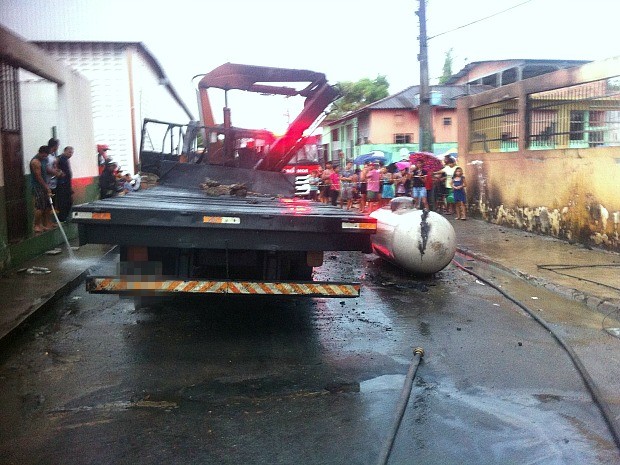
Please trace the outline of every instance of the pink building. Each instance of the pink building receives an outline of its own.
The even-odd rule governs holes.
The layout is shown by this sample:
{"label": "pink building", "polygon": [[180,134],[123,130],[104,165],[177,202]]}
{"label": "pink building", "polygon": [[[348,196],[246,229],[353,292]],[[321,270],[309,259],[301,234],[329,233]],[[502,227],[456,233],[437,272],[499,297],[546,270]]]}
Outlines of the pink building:
{"label": "pink building", "polygon": [[[412,86],[400,92],[375,102],[336,120],[323,123],[323,150],[326,160],[336,160],[340,150],[348,160],[363,154],[378,150],[384,152],[389,162],[399,160],[403,151],[419,151],[419,120],[418,109],[420,101],[420,86]],[[490,88],[489,86],[453,85],[431,86],[432,121],[434,137],[433,152],[438,154],[457,148],[457,132],[458,124],[456,110],[456,100],[460,97],[479,93]]]}

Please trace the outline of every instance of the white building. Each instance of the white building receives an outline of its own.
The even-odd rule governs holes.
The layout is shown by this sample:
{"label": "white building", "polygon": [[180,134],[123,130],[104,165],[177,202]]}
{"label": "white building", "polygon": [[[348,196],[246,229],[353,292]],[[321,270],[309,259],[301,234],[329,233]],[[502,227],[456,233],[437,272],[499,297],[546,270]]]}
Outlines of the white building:
{"label": "white building", "polygon": [[[172,86],[159,63],[141,42],[106,42],[38,41],[34,42],[50,55],[66,63],[89,79],[91,84],[94,133],[96,144],[106,144],[110,146],[109,155],[121,165],[123,171],[134,172],[137,166],[139,153],[142,122],[144,118],[183,123],[193,119],[193,115]],[[97,150],[93,147],[93,154]]]}
{"label": "white building", "polygon": [[28,43],[16,34],[0,26],[0,270],[13,259],[12,245],[23,241],[31,235],[32,196],[30,190],[30,175],[29,162],[41,146],[46,144],[52,136],[61,138],[61,149],[68,144],[74,147],[75,154],[71,161],[77,201],[86,199],[88,186],[92,185],[98,173],[96,160],[92,153],[94,144],[90,89],[89,81],[78,72],[50,57],[38,47]]}

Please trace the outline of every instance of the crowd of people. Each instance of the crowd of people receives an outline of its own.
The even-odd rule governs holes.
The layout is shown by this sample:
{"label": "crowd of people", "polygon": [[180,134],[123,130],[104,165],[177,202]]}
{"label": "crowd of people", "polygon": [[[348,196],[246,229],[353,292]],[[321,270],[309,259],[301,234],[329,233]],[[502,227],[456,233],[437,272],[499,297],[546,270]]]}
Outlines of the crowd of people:
{"label": "crowd of people", "polygon": [[[333,205],[349,210],[356,208],[361,212],[368,213],[387,205],[393,197],[408,196],[413,197],[415,207],[437,211],[448,215],[455,214],[456,219],[465,220],[467,212],[466,205],[466,181],[462,168],[457,166],[454,157],[445,156],[441,170],[428,171],[423,160],[413,162],[405,161],[393,163],[386,166],[380,161],[368,161],[356,168],[353,161],[347,161],[344,167],[329,161],[321,168],[312,172],[309,177],[310,190],[309,195],[311,200]],[[70,160],[74,152],[73,147],[68,146],[58,155],[60,141],[52,137],[46,145],[42,145],[30,162],[30,169],[35,208],[34,231],[37,234],[57,227],[52,218],[54,208],[60,222],[66,221],[73,203],[72,174]],[[136,182],[130,173],[121,174],[120,167],[107,154],[109,147],[105,145],[97,145],[100,199],[104,199],[136,191]]]}
{"label": "crowd of people", "polygon": [[[46,145],[40,146],[37,154],[31,159],[30,164],[31,185],[34,199],[34,218],[33,225],[34,233],[37,234],[57,228],[58,224],[54,222],[54,212],[59,222],[65,222],[69,217],[70,211],[73,204],[72,172],[70,160],[74,153],[73,146],[67,146],[59,154],[60,140],[51,137]],[[122,174],[118,165],[107,154],[109,147],[105,145],[97,145],[97,152],[99,171],[99,182],[100,198],[104,199],[136,190],[136,183],[130,173]]]}
{"label": "crowd of people", "polygon": [[72,205],[72,173],[70,160],[74,152],[73,147],[69,146],[65,147],[62,153],[58,154],[60,143],[59,139],[51,138],[46,145],[40,146],[38,152],[30,161],[31,182],[34,199],[34,233],[38,234],[57,227],[53,220],[53,208],[57,213],[58,221],[66,221]]}
{"label": "crowd of people", "polygon": [[456,160],[450,156],[445,156],[442,169],[434,171],[426,170],[424,160],[419,160],[414,163],[407,161],[398,162],[387,165],[379,161],[368,161],[356,169],[352,161],[347,161],[344,169],[330,161],[326,162],[325,167],[311,172],[309,177],[310,191],[309,196],[311,200],[333,205],[349,210],[356,208],[361,212],[368,213],[387,205],[393,197],[408,196],[413,197],[415,207],[432,210],[449,215],[456,214],[455,219],[466,220],[466,180],[462,169],[456,165]]}

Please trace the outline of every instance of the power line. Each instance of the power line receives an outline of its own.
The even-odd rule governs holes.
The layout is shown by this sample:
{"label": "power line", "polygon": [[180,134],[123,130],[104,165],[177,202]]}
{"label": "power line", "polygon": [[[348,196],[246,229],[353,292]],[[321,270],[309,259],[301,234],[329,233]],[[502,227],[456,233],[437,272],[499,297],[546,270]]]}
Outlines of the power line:
{"label": "power line", "polygon": [[485,17],[476,20],[447,31],[442,32],[438,34],[428,37],[427,41],[428,40],[435,38],[439,36],[447,34],[474,24],[485,20],[501,14],[525,4],[530,2],[533,0],[527,0],[508,8]]}

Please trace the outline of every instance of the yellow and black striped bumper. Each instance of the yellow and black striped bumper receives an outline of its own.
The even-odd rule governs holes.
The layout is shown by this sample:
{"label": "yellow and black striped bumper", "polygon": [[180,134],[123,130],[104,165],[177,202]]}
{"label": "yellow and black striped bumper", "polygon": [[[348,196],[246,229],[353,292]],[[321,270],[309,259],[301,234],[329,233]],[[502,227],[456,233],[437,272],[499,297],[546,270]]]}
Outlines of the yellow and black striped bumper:
{"label": "yellow and black striped bumper", "polygon": [[278,281],[271,282],[255,281],[199,280],[138,280],[119,277],[88,277],[86,281],[86,288],[89,293],[105,293],[135,295],[206,294],[268,295],[284,296],[335,297],[345,298],[350,297],[359,297],[361,285],[357,283],[325,282],[300,282]]}

